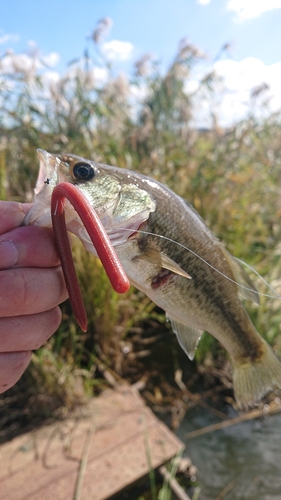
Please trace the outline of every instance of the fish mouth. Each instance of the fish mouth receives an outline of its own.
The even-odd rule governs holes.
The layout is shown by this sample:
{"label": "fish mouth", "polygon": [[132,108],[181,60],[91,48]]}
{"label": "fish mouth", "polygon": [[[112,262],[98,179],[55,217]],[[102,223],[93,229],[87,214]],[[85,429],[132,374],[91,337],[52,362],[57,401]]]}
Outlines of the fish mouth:
{"label": "fish mouth", "polygon": [[[151,212],[155,211],[156,205],[151,196],[134,184],[122,183],[118,176],[116,176],[114,171],[105,172],[106,175],[115,179],[115,186],[111,200],[106,197],[105,205],[101,205],[94,200],[90,200],[91,192],[84,192],[98,215],[114,247],[126,243],[131,236],[138,231],[139,227],[149,218]],[[51,226],[51,215],[49,209],[53,188],[61,182],[68,182],[69,177],[67,163],[68,155],[59,155],[50,153],[43,149],[38,149],[37,153],[40,164],[35,190],[34,190],[36,201],[35,205],[31,211],[26,222],[47,227]],[[84,227],[83,222],[71,204],[67,200],[65,203],[65,217],[67,229],[79,238],[89,251],[92,244]],[[83,186],[78,183],[77,188],[83,190]],[[103,174],[102,165],[101,166],[101,175]],[[98,189],[94,193],[98,196]],[[106,188],[101,184],[103,191]],[[70,158],[76,158],[73,154]]]}
{"label": "fish mouth", "polygon": [[34,187],[34,192],[36,196],[42,189],[45,183],[53,177],[55,171],[58,164],[58,159],[55,155],[51,154],[46,151],[42,149],[37,149],[37,155],[40,163],[39,166],[39,170],[35,188]]}

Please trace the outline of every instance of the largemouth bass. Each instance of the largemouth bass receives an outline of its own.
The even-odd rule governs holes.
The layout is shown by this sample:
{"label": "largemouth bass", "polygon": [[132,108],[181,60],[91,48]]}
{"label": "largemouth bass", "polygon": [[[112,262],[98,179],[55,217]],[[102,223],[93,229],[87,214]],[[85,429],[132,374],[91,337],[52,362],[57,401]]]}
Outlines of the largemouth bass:
{"label": "largemouth bass", "polygon": [[[98,214],[130,281],[134,285],[165,311],[180,344],[191,360],[203,332],[207,331],[220,341],[230,355],[233,367],[233,381],[236,400],[240,408],[253,404],[275,387],[281,388],[281,365],[270,347],[255,329],[239,298],[239,292],[247,298],[258,302],[258,295],[252,283],[238,263],[215,237],[192,207],[167,187],[158,182],[136,172],[105,165],[69,154],[55,155],[39,149],[40,167],[33,206],[27,215],[25,223],[47,227],[51,226],[50,201],[53,189],[58,183],[67,182],[74,184],[82,191]],[[77,213],[69,203],[65,209],[67,229],[79,237],[88,251],[96,255],[96,251]]]}

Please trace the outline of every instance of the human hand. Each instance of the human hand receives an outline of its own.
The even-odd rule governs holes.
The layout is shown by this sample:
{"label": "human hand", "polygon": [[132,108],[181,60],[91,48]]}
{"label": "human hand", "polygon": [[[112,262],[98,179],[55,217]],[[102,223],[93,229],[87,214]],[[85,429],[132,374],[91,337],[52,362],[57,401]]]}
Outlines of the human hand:
{"label": "human hand", "polygon": [[25,215],[29,211],[30,205],[13,202],[6,202],[0,201],[0,393],[5,391],[16,383],[27,367],[30,361],[32,350],[37,349],[57,330],[61,320],[61,312],[58,305],[68,297],[55,246],[52,230],[33,226],[21,226]]}

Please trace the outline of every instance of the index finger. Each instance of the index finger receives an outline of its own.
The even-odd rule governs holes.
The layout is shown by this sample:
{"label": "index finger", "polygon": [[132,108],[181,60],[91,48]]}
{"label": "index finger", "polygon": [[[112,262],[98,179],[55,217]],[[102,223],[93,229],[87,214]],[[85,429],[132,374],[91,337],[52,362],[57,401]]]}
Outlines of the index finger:
{"label": "index finger", "polygon": [[0,269],[5,269],[15,267],[26,267],[41,268],[54,267],[60,264],[52,229],[33,226],[22,226],[0,235]]}
{"label": "index finger", "polygon": [[31,205],[17,202],[9,202],[0,200],[0,235],[12,229],[21,225],[26,214],[29,210]]}

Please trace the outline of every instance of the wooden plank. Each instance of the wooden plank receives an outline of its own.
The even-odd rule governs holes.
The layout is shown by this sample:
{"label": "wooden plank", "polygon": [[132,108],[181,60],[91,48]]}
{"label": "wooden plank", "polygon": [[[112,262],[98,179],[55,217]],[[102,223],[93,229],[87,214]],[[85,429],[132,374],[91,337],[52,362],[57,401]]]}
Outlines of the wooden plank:
{"label": "wooden plank", "polygon": [[[96,500],[103,500],[125,488],[148,473],[151,467],[156,468],[174,456],[183,449],[183,445],[175,435],[161,422],[157,419],[150,409],[146,407],[138,393],[128,386],[121,386],[116,390],[108,390],[99,397],[92,400],[85,415],[58,422],[18,437],[0,447],[0,500],[7,500],[69,500],[74,498],[78,480],[81,480],[81,500],[92,498]],[[85,465],[83,476],[81,470],[81,463],[84,459]]]}

